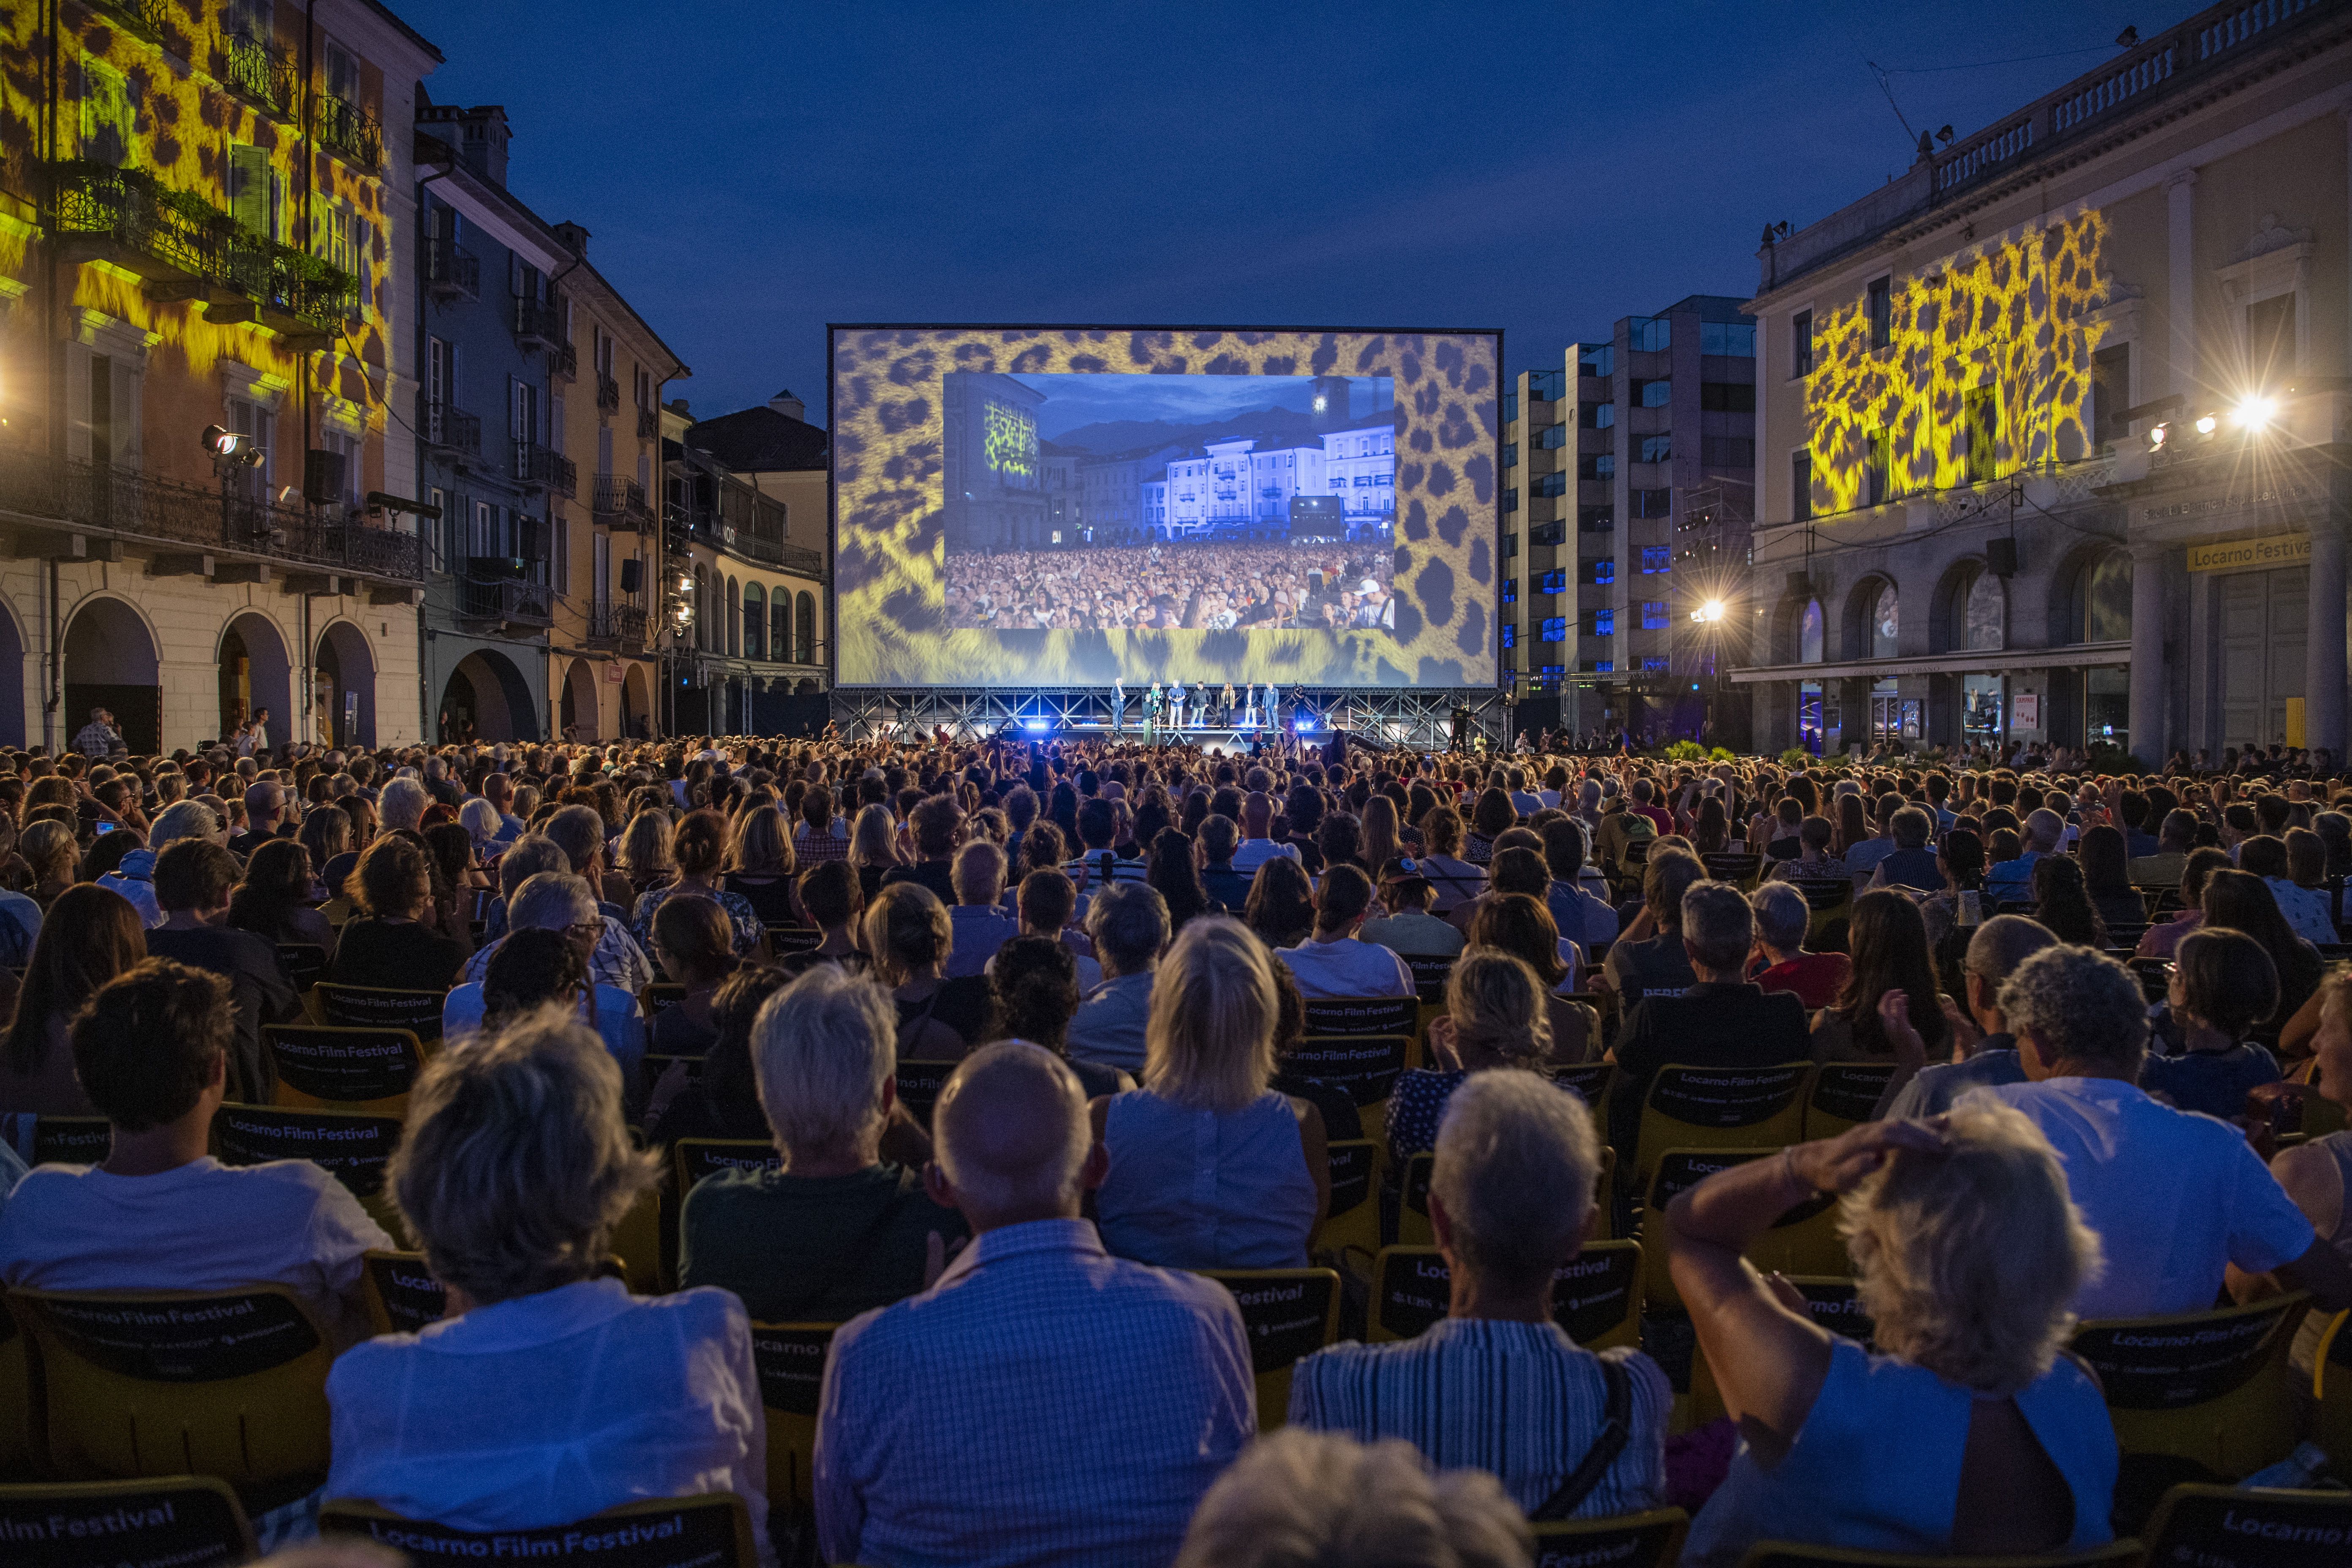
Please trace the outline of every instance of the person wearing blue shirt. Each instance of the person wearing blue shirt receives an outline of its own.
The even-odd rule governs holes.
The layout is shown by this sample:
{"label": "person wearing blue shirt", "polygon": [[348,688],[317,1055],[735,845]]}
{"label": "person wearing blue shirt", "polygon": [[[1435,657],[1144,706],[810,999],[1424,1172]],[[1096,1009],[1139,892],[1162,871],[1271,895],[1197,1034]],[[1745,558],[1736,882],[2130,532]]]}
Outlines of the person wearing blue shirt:
{"label": "person wearing blue shirt", "polygon": [[2194,931],[2179,942],[2168,1001],[2171,1028],[2163,1032],[2174,1054],[2149,1054],[2139,1077],[2139,1087],[2179,1108],[2229,1119],[2242,1111],[2249,1089],[2280,1079],[2278,1064],[2268,1050],[2247,1040],[2248,1032],[2274,1015],[2282,994],[2276,967],[2266,950],[2250,935],[2226,928]]}
{"label": "person wearing blue shirt", "polygon": [[2026,816],[2023,826],[2024,852],[2017,859],[1997,863],[1987,871],[1983,891],[1996,901],[2031,901],[2032,864],[2043,856],[2056,851],[2065,830],[2064,819],[2047,807],[2036,809]]}

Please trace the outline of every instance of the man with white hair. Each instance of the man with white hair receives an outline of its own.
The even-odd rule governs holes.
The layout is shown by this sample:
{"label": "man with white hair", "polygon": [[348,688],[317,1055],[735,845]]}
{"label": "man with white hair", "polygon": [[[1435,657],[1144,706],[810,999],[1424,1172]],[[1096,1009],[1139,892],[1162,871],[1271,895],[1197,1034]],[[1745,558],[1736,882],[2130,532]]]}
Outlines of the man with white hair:
{"label": "man with white hair", "polygon": [[680,1220],[679,1277],[683,1287],[716,1286],[740,1296],[755,1322],[840,1321],[900,1300],[926,1287],[927,1255],[969,1234],[961,1215],[931,1200],[919,1173],[931,1152],[929,1140],[895,1098],[897,1012],[888,990],[833,963],[809,970],[761,1006],[750,1039],[761,1108],[786,1163],[780,1170],[744,1164],[698,1182],[686,1199]]}
{"label": "man with white hair", "polygon": [[426,790],[412,777],[402,776],[386,783],[377,804],[382,831],[418,830],[424,814],[432,803]]}
{"label": "man with white hair", "polygon": [[125,854],[116,871],[101,876],[96,884],[121,895],[138,910],[143,925],[151,930],[163,926],[165,918],[152,889],[155,859],[167,846],[181,839],[200,838],[219,841],[224,836],[220,818],[212,808],[198,801],[182,801],[169,807],[156,816],[146,847]]}
{"label": "man with white hair", "polygon": [[1997,863],[1987,870],[1983,884],[1984,894],[1994,902],[2030,900],[2033,864],[2044,856],[2055,852],[2065,831],[2065,820],[2057,813],[2042,806],[2028,814],[2022,825],[2023,853],[2016,859]]}
{"label": "man with white hair", "polygon": [[[1412,1341],[1373,1345],[1344,1343],[1311,1355],[1295,1368],[1288,1417],[1292,1426],[1347,1433],[1361,1441],[1403,1438],[1438,1468],[1472,1468],[1495,1473],[1524,1510],[1549,1518],[1595,1517],[1644,1510],[1664,1501],[1664,1439],[1674,1394],[1663,1371],[1643,1352],[1628,1347],[1595,1354],[1577,1346],[1553,1318],[1555,1284],[1565,1274],[1575,1289],[1574,1266],[1592,1209],[1601,1155],[1586,1106],[1533,1072],[1500,1068],[1471,1075],[1450,1098],[1436,1138],[1428,1205],[1438,1249],[1448,1269],[1449,1314]],[[1585,1463],[1614,1420],[1624,1438],[1591,1467]]]}
{"label": "man with white hair", "polygon": [[[583,920],[594,922],[597,928],[590,965],[593,979],[635,995],[657,978],[649,960],[628,930],[627,915],[616,905],[602,900],[599,874],[604,846],[601,817],[589,807],[572,806],[555,813],[540,834],[526,837],[552,846],[563,854],[570,874],[587,888],[591,909]],[[477,951],[462,973],[467,982],[478,982],[486,976],[488,962],[504,936]],[[524,841],[505,853],[513,857]],[[517,923],[509,913],[509,925]]]}
{"label": "man with white hair", "polygon": [[[585,881],[560,871],[547,871],[527,878],[510,899],[510,931],[534,930],[565,932],[576,951],[588,952],[602,926],[593,897]],[[646,1033],[637,1001],[638,991],[608,983],[594,973],[594,956],[589,953],[593,994],[583,1013],[614,1054],[633,1093],[646,1048]],[[486,1012],[485,988],[480,974],[469,964],[465,983],[453,987],[446,996],[443,1014],[443,1036],[452,1038],[480,1027]],[[484,959],[505,944],[504,937],[475,956]]]}
{"label": "man with white hair", "polygon": [[933,1110],[936,1150],[924,1179],[933,1200],[961,1211],[975,1237],[921,1295],[855,1319],[836,1333],[824,1374],[813,1476],[819,1541],[828,1562],[951,1562],[971,1568],[1049,1562],[1139,1563],[1171,1560],[1202,1493],[1255,1434],[1254,1376],[1247,1336],[1234,1298],[1215,1281],[1111,1258],[1080,1205],[1108,1173],[1108,1154],[1092,1138],[1084,1092],[1066,1063],[1037,1046],[1004,1040],[968,1056],[951,1074]]}

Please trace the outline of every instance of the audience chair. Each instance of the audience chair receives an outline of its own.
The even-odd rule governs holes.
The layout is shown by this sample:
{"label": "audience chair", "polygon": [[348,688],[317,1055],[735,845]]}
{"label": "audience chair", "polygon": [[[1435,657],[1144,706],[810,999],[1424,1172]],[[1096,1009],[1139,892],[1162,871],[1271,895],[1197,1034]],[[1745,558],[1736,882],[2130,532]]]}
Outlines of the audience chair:
{"label": "audience chair", "polygon": [[231,1483],[254,1512],[288,1501],[315,1488],[327,1468],[330,1422],[324,1385],[333,1353],[327,1332],[290,1289],[273,1285],[215,1293],[10,1291],[6,1304],[31,1342],[36,1386],[40,1389],[39,1432],[52,1473],[68,1479],[205,1475]]}
{"label": "audience chair", "polygon": [[[1750,1246],[1744,1256],[1759,1270],[1798,1276],[1844,1278],[1853,1272],[1837,1224],[1837,1205],[1833,1195],[1817,1195],[1792,1207]],[[1778,1155],[1779,1148],[1762,1150],[1669,1149],[1659,1155],[1647,1194],[1649,1217],[1643,1227],[1645,1292],[1654,1306],[1680,1306],[1667,1267],[1665,1226],[1662,1211],[1675,1197],[1707,1176],[1753,1160]]]}
{"label": "audience chair", "polygon": [[365,987],[322,981],[312,989],[322,1022],[330,1025],[377,1028],[405,1028],[421,1042],[436,1043],[440,1039],[442,1011],[447,995],[442,991]]}
{"label": "audience chair", "polygon": [[2246,1305],[2182,1315],[2084,1322],[2076,1331],[2072,1348],[2098,1375],[2124,1458],[2125,1490],[2137,1471],[2138,1480],[2234,1480],[2287,1456],[2303,1434],[2288,1353],[2309,1298],[2301,1292]]}
{"label": "audience chair", "polygon": [[[685,1498],[645,1500],[605,1510],[586,1521],[540,1529],[472,1531],[433,1522],[408,1520],[362,1500],[331,1499],[321,1507],[318,1526],[321,1536],[357,1535],[402,1551],[415,1562],[467,1561],[471,1559],[527,1561],[540,1568],[607,1568],[618,1561],[696,1564],[699,1568],[757,1568],[758,1559],[748,1507],[733,1493],[714,1493]],[[612,1533],[637,1521],[666,1524],[675,1519],[678,1533],[660,1542],[658,1555],[638,1558],[625,1548],[615,1552]]]}
{"label": "audience chair", "polygon": [[9,1561],[39,1568],[124,1568],[124,1564],[169,1564],[175,1568],[227,1568],[251,1561],[258,1552],[247,1517],[234,1490],[216,1478],[189,1475],[152,1479],[0,1485],[0,1540],[16,1544]]}
{"label": "audience chair", "polygon": [[[1591,1242],[1555,1274],[1552,1299],[1553,1320],[1575,1342],[1590,1350],[1639,1345],[1642,1304],[1642,1252],[1634,1242]],[[1395,1247],[1383,1249],[1375,1260],[1367,1337],[1371,1343],[1413,1338],[1450,1313],[1450,1267],[1435,1247]]]}
{"label": "audience chair", "polygon": [[446,1315],[446,1289],[429,1273],[423,1253],[377,1250],[367,1251],[363,1258],[362,1289],[373,1331],[379,1335],[399,1332],[415,1332]]}
{"label": "audience chair", "polygon": [[1380,1206],[1374,1195],[1381,1145],[1370,1139],[1333,1141],[1328,1144],[1330,1198],[1317,1238],[1320,1248],[1331,1252],[1360,1251],[1368,1257],[1380,1250]]}
{"label": "audience chair", "polygon": [[2138,1568],[2144,1553],[2137,1540],[2126,1539],[2078,1552],[2065,1551],[2050,1553],[1986,1555],[1920,1555],[1767,1541],[1753,1544],[1740,1561],[1739,1568]]}
{"label": "audience chair", "polygon": [[2320,1340],[2315,1356],[2313,1395],[2315,1407],[2310,1436],[2331,1456],[2331,1470],[2336,1479],[2352,1484],[2352,1312],[2339,1312],[2331,1320]]}
{"label": "audience chair", "polygon": [[1443,1005],[1444,994],[1455,960],[1451,956],[1401,955],[1404,958],[1415,984],[1416,1000],[1422,1009]]}
{"label": "audience chair", "polygon": [[1256,1402],[1259,1432],[1269,1432],[1284,1423],[1288,1405],[1293,1367],[1299,1360],[1332,1343],[1337,1332],[1340,1294],[1339,1275],[1328,1268],[1203,1271],[1228,1289],[1241,1309],[1256,1376]]}
{"label": "audience chair", "polygon": [[[1792,1276],[1787,1281],[1800,1293],[1813,1321],[1832,1332],[1858,1342],[1866,1351],[1874,1347],[1874,1327],[1860,1307],[1855,1280],[1846,1278]],[[1676,1401],[1678,1417],[1685,1430],[1701,1426],[1727,1414],[1720,1392],[1703,1346],[1694,1346],[1690,1366],[1688,1395]]]}
{"label": "audience chair", "polygon": [[657,1015],[667,1007],[682,1004],[688,990],[683,984],[668,982],[652,982],[641,989],[638,999],[643,1016],[649,1026]]}
{"label": "audience chair", "polygon": [[765,1412],[767,1436],[767,1494],[772,1509],[814,1506],[811,1468],[816,1436],[822,1383],[837,1323],[756,1323],[751,1326],[752,1350]]}
{"label": "audience chair", "polygon": [[1837,1062],[1818,1065],[1805,1103],[1801,1138],[1803,1142],[1833,1137],[1863,1122],[1874,1120],[1875,1108],[1897,1068],[1891,1062]]}
{"label": "audience chair", "polygon": [[769,923],[765,928],[774,957],[779,960],[799,953],[813,952],[823,944],[823,931],[814,928],[784,924]]}
{"label": "audience chair", "polygon": [[298,993],[307,992],[328,975],[330,962],[326,950],[315,944],[281,942],[275,947],[281,966]]}
{"label": "audience chair", "polygon": [[2123,961],[2140,984],[2143,994],[2151,1005],[2168,1000],[2172,960],[2158,958],[2142,959],[2134,957]]}
{"label": "audience chair", "polygon": [[1744,891],[1753,892],[1759,877],[1762,866],[1762,856],[1757,852],[1720,851],[1701,855],[1701,859],[1712,879],[1736,884]]}
{"label": "audience chair", "polygon": [[1530,1524],[1535,1548],[1531,1568],[1671,1568],[1678,1558],[1689,1521],[1687,1514],[1680,1508],[1663,1508],[1632,1514]]}
{"label": "audience chair", "polygon": [[1719,1068],[1671,1064],[1659,1068],[1649,1088],[1637,1129],[1636,1192],[1646,1190],[1661,1152],[1666,1149],[1709,1150],[1778,1148],[1801,1140],[1808,1089],[1813,1068],[1809,1061],[1754,1068]]}
{"label": "audience chair", "polygon": [[1617,1068],[1613,1063],[1596,1060],[1584,1063],[1542,1069],[1555,1083],[1572,1089],[1583,1099],[1593,1116],[1596,1127],[1606,1142],[1606,1110],[1613,1089]]}
{"label": "audience chair", "polygon": [[405,1114],[408,1093],[429,1054],[411,1029],[296,1025],[264,1025],[261,1034],[277,1075],[272,1102],[284,1108],[331,1110],[402,1118]]}
{"label": "audience chair", "polygon": [[104,1118],[8,1113],[0,1116],[0,1136],[32,1165],[49,1163],[96,1164],[103,1163],[110,1152],[111,1129]]}
{"label": "audience chair", "polygon": [[2352,1556],[2352,1490],[2242,1489],[2220,1485],[2189,1483],[2171,1487],[2160,1500],[2140,1536],[2147,1544],[2148,1565],[2211,1565],[2221,1568],[2337,1568]]}
{"label": "audience chair", "polygon": [[1410,1034],[1318,1036],[1309,1033],[1280,1061],[1276,1088],[1280,1089],[1298,1083],[1311,1083],[1346,1093],[1359,1109],[1365,1137],[1385,1142],[1385,1111],[1397,1078],[1405,1069],[1411,1045]]}
{"label": "audience chair", "polygon": [[[1435,1239],[1428,1207],[1428,1195],[1434,1156],[1427,1151],[1409,1156],[1403,1174],[1397,1215],[1396,1244],[1407,1246],[1432,1246]],[[1600,1166],[1595,1184],[1595,1206],[1587,1240],[1609,1239],[1614,1197],[1615,1149],[1603,1144],[1600,1152]]]}
{"label": "audience chair", "polygon": [[895,1079],[897,1097],[916,1121],[927,1130],[929,1126],[932,1110],[949,1077],[959,1063],[952,1060],[902,1059],[896,1063]]}
{"label": "audience chair", "polygon": [[1304,1002],[1305,1033],[1307,1037],[1409,1036],[1419,1026],[1419,998],[1410,997],[1318,998]]}
{"label": "audience chair", "polygon": [[308,1160],[332,1173],[389,1233],[398,1236],[404,1232],[384,1182],[389,1161],[399,1142],[404,1123],[396,1118],[225,1103],[215,1113],[211,1127],[213,1152],[224,1163],[236,1167],[282,1160]]}
{"label": "audience chair", "polygon": [[36,1450],[35,1397],[29,1361],[29,1345],[13,1316],[0,1310],[0,1475],[21,1475],[29,1471]]}
{"label": "audience chair", "polygon": [[1850,917],[1854,890],[1851,878],[1839,877],[1828,879],[1789,879],[1790,885],[1805,897],[1811,912],[1805,945],[1818,950],[1830,951],[1824,942],[1832,926],[1842,926]]}
{"label": "audience chair", "polygon": [[615,1228],[611,1240],[614,1262],[633,1293],[647,1295],[663,1293],[660,1263],[660,1194],[657,1186],[640,1194]]}

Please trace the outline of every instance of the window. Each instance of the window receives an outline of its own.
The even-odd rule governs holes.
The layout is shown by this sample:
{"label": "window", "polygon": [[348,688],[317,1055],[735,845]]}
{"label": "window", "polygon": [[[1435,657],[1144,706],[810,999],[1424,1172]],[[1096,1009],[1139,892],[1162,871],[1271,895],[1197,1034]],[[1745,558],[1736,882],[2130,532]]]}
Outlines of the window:
{"label": "window", "polygon": [[1644,672],[1667,672],[1670,668],[1670,658],[1664,656],[1650,656],[1643,658],[1641,667]]}
{"label": "window", "polygon": [[1664,318],[1630,318],[1630,346],[1635,352],[1664,352],[1671,349],[1672,338],[1671,320]]}
{"label": "window", "polygon": [[1580,478],[1587,480],[1612,479],[1615,473],[1615,454],[1599,454],[1580,458]]}
{"label": "window", "polygon": [[1645,575],[1671,572],[1671,547],[1664,544],[1641,547],[1639,558],[1639,571]]}
{"label": "window", "polygon": [[1586,531],[1601,531],[1612,530],[1614,524],[1613,509],[1606,506],[1588,506],[1580,508],[1580,528]]}
{"label": "window", "polygon": [[1567,574],[1565,569],[1555,569],[1541,574],[1534,591],[1548,595],[1557,595],[1567,591]]}
{"label": "window", "polygon": [[1668,489],[1647,489],[1630,491],[1630,515],[1636,518],[1666,518],[1672,515],[1672,490]]}
{"label": "window", "polygon": [[1556,546],[1563,542],[1565,524],[1558,521],[1537,525],[1530,531],[1529,542],[1536,546]]}
{"label": "window", "polygon": [[257,236],[273,240],[283,238],[284,178],[271,163],[268,149],[234,142],[229,146],[228,195],[231,216],[240,226]]}
{"label": "window", "polygon": [[1601,558],[1591,562],[1590,582],[1595,585],[1608,585],[1613,584],[1615,574],[1615,563],[1612,559]]}
{"label": "window", "polygon": [[1869,327],[1870,345],[1873,350],[1887,348],[1891,343],[1891,278],[1880,278],[1871,282],[1867,289],[1865,310]]}
{"label": "window", "polygon": [[438,520],[420,524],[427,530],[428,543],[432,557],[431,565],[434,571],[447,571],[449,531],[453,524],[453,513],[445,492],[441,487],[429,487],[425,498],[429,504],[442,514]]}
{"label": "window", "polygon": [[[262,460],[257,466],[237,471],[242,492],[257,502],[270,499],[274,464],[274,411],[241,398],[230,398],[227,405],[229,429],[234,433],[251,437]],[[101,363],[110,366],[112,362],[93,355],[93,368]],[[93,437],[94,455],[100,444]],[[94,408],[96,378],[93,374]]]}
{"label": "window", "polygon": [[1717,412],[1751,413],[1755,410],[1755,388],[1752,383],[1731,383],[1702,381],[1700,388],[1700,406],[1702,411]]}
{"label": "window", "polygon": [[2128,422],[2123,416],[2131,405],[2130,381],[2130,344],[2124,343],[2099,350],[2094,356],[2092,438],[2095,447],[2104,448],[2129,438]]}
{"label": "window", "polygon": [[1501,602],[1507,605],[1517,603],[1518,595],[1517,578],[1514,575],[1505,576],[1502,582]]}
{"label": "window", "polygon": [[1801,615],[1799,629],[1799,662],[1805,664],[1823,663],[1825,656],[1823,610],[1818,598],[1809,599]]}
{"label": "window", "polygon": [[1517,627],[1515,624],[1507,622],[1500,627],[1500,647],[1507,650],[1515,647]]}
{"label": "window", "polygon": [[814,662],[816,605],[812,595],[804,592],[797,595],[794,662],[806,665]]}
{"label": "window", "polygon": [[1503,554],[1507,559],[1517,557],[1519,550],[1519,536],[1512,531],[1504,536]]}
{"label": "window", "polygon": [[1797,449],[1791,453],[1791,521],[1809,521],[1812,515],[1812,464],[1811,451],[1809,447]]}
{"label": "window", "polygon": [[2298,366],[2297,344],[2296,296],[2292,291],[2253,302],[2247,309],[2249,355],[2248,364],[2253,384],[2264,388],[2273,387],[2275,378],[2294,374]]}
{"label": "window", "polygon": [[1670,461],[1672,457],[1672,438],[1670,435],[1659,435],[1641,437],[1637,460],[1643,463],[1658,463]]}
{"label": "window", "polygon": [[520,379],[510,379],[510,436],[518,441],[536,442],[539,429],[538,416],[539,387]]}
{"label": "window", "polygon": [[2123,641],[2131,637],[2133,584],[2133,562],[2125,551],[2111,552],[2081,574],[2076,619],[2081,639],[2089,642]]}
{"label": "window", "polygon": [[1566,392],[1564,371],[1532,374],[1529,377],[1529,401],[1555,401],[1564,396]]}
{"label": "window", "polygon": [[793,640],[792,607],[789,596],[779,589],[770,603],[770,657],[776,661],[784,661],[788,658]]}
{"label": "window", "polygon": [[1999,651],[2004,647],[2006,604],[2004,584],[1990,571],[1979,569],[1966,584],[1961,598],[1962,624],[1961,644],[1968,651]]}
{"label": "window", "polygon": [[96,60],[85,58],[80,65],[81,94],[79,125],[81,157],[86,162],[119,168],[125,163],[132,144],[135,119],[123,74]]}
{"label": "window", "polygon": [[1538,640],[1547,644],[1556,644],[1565,642],[1569,636],[1566,617],[1550,617],[1542,620]]}
{"label": "window", "polygon": [[1514,389],[1502,394],[1503,417],[1506,423],[1515,422],[1518,417],[1518,401],[1517,393]]}
{"label": "window", "polygon": [[362,501],[363,486],[363,449],[362,441],[357,437],[338,430],[327,429],[322,432],[320,439],[323,449],[339,455],[343,460],[343,486],[341,502],[356,508]]}
{"label": "window", "polygon": [[1613,374],[1613,345],[1604,344],[1582,347],[1578,359],[1580,375],[1606,379]]}
{"label": "window", "polygon": [[1704,355],[1753,358],[1755,354],[1756,329],[1752,323],[1703,322],[1701,328],[1701,351]]}
{"label": "window", "polygon": [[1791,376],[1800,378],[1809,376],[1814,368],[1813,323],[1812,312],[1809,310],[1798,312],[1791,318]]}
{"label": "window", "polygon": [[1544,428],[1536,437],[1532,444],[1536,447],[1548,450],[1559,450],[1567,445],[1569,426],[1554,425]]}
{"label": "window", "polygon": [[1612,401],[1582,405],[1580,423],[1587,428],[1602,429],[1613,427],[1615,421],[1615,404]]}
{"label": "window", "polygon": [[1664,407],[1669,405],[1672,394],[1672,382],[1668,379],[1632,382],[1632,395],[1641,407]]}
{"label": "window", "polygon": [[1872,658],[1895,657],[1898,649],[1899,622],[1899,606],[1895,589],[1891,583],[1882,582],[1870,619],[1869,635]]}
{"label": "window", "polygon": [[1871,506],[1883,504],[1889,500],[1892,492],[1892,441],[1890,434],[1883,430],[1868,431],[1865,437],[1865,504]]}
{"label": "window", "polygon": [[1517,467],[1518,462],[1518,444],[1514,442],[1506,444],[1504,449],[1502,466],[1507,468]]}
{"label": "window", "polygon": [[1610,637],[1614,635],[1614,608],[1602,608],[1592,611],[1591,635],[1598,637]]}
{"label": "window", "polygon": [[1992,386],[1968,389],[1963,395],[1964,471],[1968,482],[1979,483],[1994,479],[1999,424],[1998,391]]}
{"label": "window", "polygon": [[1701,439],[1701,455],[1703,466],[1712,468],[1753,468],[1755,442],[1750,437],[1706,437]]}
{"label": "window", "polygon": [[1615,665],[1613,659],[1601,659],[1587,662],[1585,668],[1590,673],[1610,674],[1614,672]]}
{"label": "window", "polygon": [[1643,601],[1641,605],[1641,626],[1643,630],[1665,629],[1669,624],[1667,605],[1662,601]]}
{"label": "window", "polygon": [[1564,495],[1567,484],[1567,477],[1564,473],[1555,472],[1538,478],[1534,487],[1535,495],[1549,498],[1555,498]]}
{"label": "window", "polygon": [[1506,489],[1503,494],[1502,510],[1507,513],[1517,510],[1519,507],[1519,490],[1516,488]]}

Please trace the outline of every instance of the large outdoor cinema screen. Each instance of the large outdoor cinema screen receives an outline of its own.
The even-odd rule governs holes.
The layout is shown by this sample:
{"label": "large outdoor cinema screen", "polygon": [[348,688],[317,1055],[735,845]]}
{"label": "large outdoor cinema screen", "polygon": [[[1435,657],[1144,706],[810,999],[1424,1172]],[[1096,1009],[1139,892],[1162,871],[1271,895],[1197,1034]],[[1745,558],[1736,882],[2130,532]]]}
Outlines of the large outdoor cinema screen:
{"label": "large outdoor cinema screen", "polygon": [[1272,681],[1285,687],[1489,686],[1496,680],[1500,521],[1497,332],[835,326],[830,342],[838,667],[840,685],[983,687]]}

